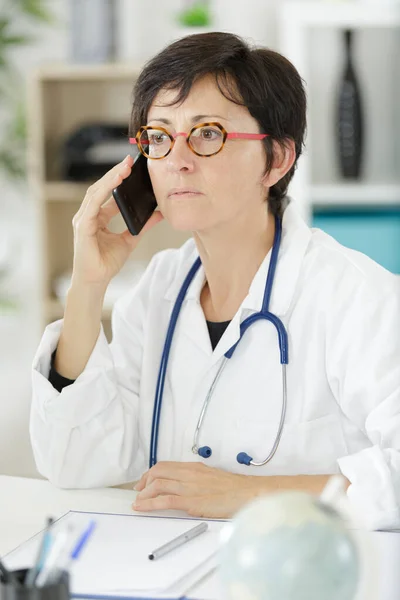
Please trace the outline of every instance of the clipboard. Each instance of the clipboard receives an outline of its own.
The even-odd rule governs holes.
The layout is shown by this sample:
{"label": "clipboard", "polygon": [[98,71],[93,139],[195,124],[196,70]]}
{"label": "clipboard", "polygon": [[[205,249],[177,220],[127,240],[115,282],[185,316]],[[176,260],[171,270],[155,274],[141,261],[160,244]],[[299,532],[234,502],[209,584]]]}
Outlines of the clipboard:
{"label": "clipboard", "polygon": [[[89,520],[95,520],[97,525],[92,537],[79,560],[71,570],[71,598],[94,600],[188,600],[195,598],[195,586],[216,570],[219,537],[226,521],[135,514],[101,513],[70,511],[55,521],[53,527],[55,532],[71,522],[83,529]],[[165,556],[156,561],[150,561],[147,556],[152,550],[191,528],[196,521],[205,521],[210,525],[206,532]],[[12,569],[32,566],[41,537],[41,531],[4,557],[5,565]],[[152,587],[148,587],[151,580]]]}

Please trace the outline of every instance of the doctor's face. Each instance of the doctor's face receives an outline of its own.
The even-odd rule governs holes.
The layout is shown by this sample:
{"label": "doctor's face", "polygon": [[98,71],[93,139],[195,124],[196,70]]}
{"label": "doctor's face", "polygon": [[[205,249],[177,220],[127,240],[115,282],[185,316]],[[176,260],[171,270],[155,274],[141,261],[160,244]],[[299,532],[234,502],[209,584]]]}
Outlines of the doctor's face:
{"label": "doctor's face", "polygon": [[[227,139],[223,148],[218,154],[205,157],[194,154],[187,145],[185,137],[178,136],[170,153],[164,158],[157,160],[148,159],[148,168],[159,207],[164,216],[175,229],[196,232],[205,232],[239,220],[245,222],[265,211],[265,201],[268,191],[268,178],[263,180],[266,159],[261,140]],[[177,92],[172,90],[160,90],[150,108],[146,125],[161,126],[172,134],[183,132],[189,133],[193,126],[206,122],[219,122],[227,132],[260,133],[257,121],[251,116],[246,107],[236,105],[221,94],[212,76],[196,81],[185,101],[180,105],[165,106],[175,101]]]}

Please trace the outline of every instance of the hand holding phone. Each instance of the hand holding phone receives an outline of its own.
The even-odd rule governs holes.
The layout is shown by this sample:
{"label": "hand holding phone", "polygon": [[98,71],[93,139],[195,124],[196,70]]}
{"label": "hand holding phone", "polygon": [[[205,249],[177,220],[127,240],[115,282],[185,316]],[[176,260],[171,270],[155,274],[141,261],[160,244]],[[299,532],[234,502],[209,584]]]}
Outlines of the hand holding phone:
{"label": "hand holding phone", "polygon": [[[111,219],[121,211],[114,197],[110,197],[111,193],[120,188],[121,184],[128,179],[134,169],[132,156],[128,156],[104,175],[101,179],[88,188],[86,195],[78,211],[73,218],[74,238],[74,257],[72,282],[82,285],[96,285],[96,287],[106,288],[113,277],[119,272],[145,232],[164,218],[159,211],[154,212],[147,209],[142,213],[140,222],[132,219],[131,223],[137,227],[135,235],[131,234],[130,230],[126,230],[121,233],[113,233],[106,227]],[[146,219],[142,218],[145,213]]]}

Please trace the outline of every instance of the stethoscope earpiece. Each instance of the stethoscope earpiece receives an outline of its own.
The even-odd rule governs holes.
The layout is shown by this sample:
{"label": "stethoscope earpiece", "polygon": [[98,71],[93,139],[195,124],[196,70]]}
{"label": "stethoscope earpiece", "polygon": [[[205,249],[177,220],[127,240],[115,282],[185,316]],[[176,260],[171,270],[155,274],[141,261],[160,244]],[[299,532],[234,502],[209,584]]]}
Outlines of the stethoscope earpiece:
{"label": "stethoscope earpiece", "polygon": [[250,465],[253,458],[248,455],[248,454],[244,452],[240,452],[237,456],[237,461],[239,464],[243,464],[248,466]]}
{"label": "stethoscope earpiece", "polygon": [[201,446],[198,450],[198,455],[202,457],[203,458],[209,458],[212,454],[212,450],[210,447],[206,446],[202,447]]}

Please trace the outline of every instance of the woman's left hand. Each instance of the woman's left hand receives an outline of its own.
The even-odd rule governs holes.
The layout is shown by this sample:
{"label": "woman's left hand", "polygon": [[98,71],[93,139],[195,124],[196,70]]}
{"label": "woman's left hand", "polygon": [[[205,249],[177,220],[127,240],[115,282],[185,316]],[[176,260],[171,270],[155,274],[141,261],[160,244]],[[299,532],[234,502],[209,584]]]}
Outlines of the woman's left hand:
{"label": "woman's left hand", "polygon": [[207,466],[202,463],[159,462],[144,474],[134,489],[139,492],[133,506],[136,511],[147,511],[169,509],[181,510],[185,511],[191,516],[206,518],[231,518],[244,504],[262,492],[260,483],[265,484],[263,477],[250,476],[234,474],[218,469]]}

